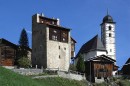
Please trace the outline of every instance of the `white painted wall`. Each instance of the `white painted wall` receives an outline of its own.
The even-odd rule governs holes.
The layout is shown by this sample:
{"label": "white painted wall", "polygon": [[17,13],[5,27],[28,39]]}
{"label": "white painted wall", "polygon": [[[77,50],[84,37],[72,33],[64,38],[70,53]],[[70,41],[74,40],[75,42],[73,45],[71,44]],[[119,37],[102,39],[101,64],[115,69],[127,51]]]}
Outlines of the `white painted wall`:
{"label": "white painted wall", "polygon": [[83,54],[84,60],[85,61],[92,57],[98,56],[101,55],[106,55],[106,51],[90,51],[90,52]]}
{"label": "white painted wall", "polygon": [[[113,23],[104,23],[103,25],[102,23],[101,30],[102,28],[101,32],[102,36],[101,34],[102,38],[101,36],[102,40],[103,44],[104,44],[107,51],[108,52],[107,55],[113,59],[117,60],[116,59],[116,50],[115,46],[116,48],[115,43],[115,24]],[[109,29],[109,25],[110,26],[112,27],[110,31]],[[110,37],[109,38],[109,34],[110,32],[112,36]]]}

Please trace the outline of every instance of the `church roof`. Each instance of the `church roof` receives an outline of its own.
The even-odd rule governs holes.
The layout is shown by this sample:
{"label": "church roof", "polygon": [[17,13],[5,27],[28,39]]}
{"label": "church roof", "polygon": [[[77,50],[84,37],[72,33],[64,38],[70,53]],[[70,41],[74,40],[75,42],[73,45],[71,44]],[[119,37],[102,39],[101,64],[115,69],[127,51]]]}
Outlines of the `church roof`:
{"label": "church roof", "polygon": [[103,23],[106,22],[113,22],[113,18],[109,15],[106,15],[103,19]]}
{"label": "church roof", "polygon": [[83,45],[78,53],[78,54],[87,53],[91,51],[97,50],[102,51],[106,51],[106,50],[103,44],[102,44],[101,40],[97,34],[95,37],[94,37]]}

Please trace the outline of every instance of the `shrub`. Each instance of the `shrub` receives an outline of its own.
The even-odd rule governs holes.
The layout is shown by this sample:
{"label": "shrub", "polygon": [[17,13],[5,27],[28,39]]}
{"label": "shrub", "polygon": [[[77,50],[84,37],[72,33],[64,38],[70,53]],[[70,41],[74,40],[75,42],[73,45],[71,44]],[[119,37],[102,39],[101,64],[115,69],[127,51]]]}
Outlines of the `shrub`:
{"label": "shrub", "polygon": [[29,57],[23,57],[18,60],[19,67],[27,68],[31,66],[31,63],[29,59],[27,58]]}
{"label": "shrub", "polygon": [[83,73],[85,70],[85,65],[84,60],[81,54],[78,56],[78,60],[76,65],[77,71]]}

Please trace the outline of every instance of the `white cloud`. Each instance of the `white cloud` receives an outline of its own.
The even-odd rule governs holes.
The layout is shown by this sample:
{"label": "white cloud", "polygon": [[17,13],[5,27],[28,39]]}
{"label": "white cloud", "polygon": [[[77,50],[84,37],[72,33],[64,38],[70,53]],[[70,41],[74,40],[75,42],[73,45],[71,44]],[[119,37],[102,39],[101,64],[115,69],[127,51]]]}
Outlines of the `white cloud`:
{"label": "white cloud", "polygon": [[32,31],[26,30],[28,34],[32,34]]}

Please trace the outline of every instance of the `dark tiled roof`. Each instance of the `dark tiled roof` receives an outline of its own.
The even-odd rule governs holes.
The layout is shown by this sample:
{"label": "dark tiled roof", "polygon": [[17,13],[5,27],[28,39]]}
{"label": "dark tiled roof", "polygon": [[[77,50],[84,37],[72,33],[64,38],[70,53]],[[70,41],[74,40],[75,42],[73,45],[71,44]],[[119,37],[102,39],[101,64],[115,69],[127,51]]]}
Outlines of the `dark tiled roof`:
{"label": "dark tiled roof", "polygon": [[41,24],[42,26],[42,24],[48,26],[52,28],[65,30],[69,31],[72,30],[72,29],[58,25],[51,24],[39,23],[37,24]]}
{"label": "dark tiled roof", "polygon": [[97,34],[96,36],[89,41],[84,44],[81,48],[77,55],[79,55],[81,53],[82,54],[83,53],[87,53],[91,51],[97,50],[102,51],[106,51],[105,47],[104,46],[101,41],[101,40],[98,36]]}
{"label": "dark tiled roof", "polygon": [[40,16],[40,18],[50,20],[57,21],[57,19],[53,18],[49,18],[44,16]]}
{"label": "dark tiled roof", "polygon": [[101,56],[92,57],[94,58],[89,58],[88,61],[92,60],[90,61],[95,60],[99,58],[103,58],[112,62],[116,62],[117,61],[105,55],[99,55]]}
{"label": "dark tiled roof", "polygon": [[77,43],[76,40],[73,40],[75,39],[71,37],[71,41],[72,40],[75,42],[73,43]]}
{"label": "dark tiled roof", "polygon": [[106,15],[103,19],[104,24],[106,22],[113,22],[113,18],[109,15]]}
{"label": "dark tiled roof", "polygon": [[128,58],[128,59],[125,64],[126,64],[130,63],[130,58]]}
{"label": "dark tiled roof", "polygon": [[0,39],[0,44],[3,44],[8,45],[14,48],[18,48],[19,47],[15,44],[14,44],[7,40],[3,38]]}
{"label": "dark tiled roof", "polygon": [[121,70],[122,72],[126,66],[130,65],[130,58],[128,58],[128,59],[124,65],[123,66]]}
{"label": "dark tiled roof", "polygon": [[52,27],[59,29],[67,30],[70,31],[72,29],[64,27],[57,25],[49,24],[45,24],[48,26],[54,28]]}
{"label": "dark tiled roof", "polygon": [[[0,41],[0,46],[4,45],[2,44],[9,46],[14,47],[12,48],[18,49],[19,45],[17,45],[3,38],[1,38]],[[32,49],[28,47],[26,47],[24,48],[30,51],[32,51]]]}

